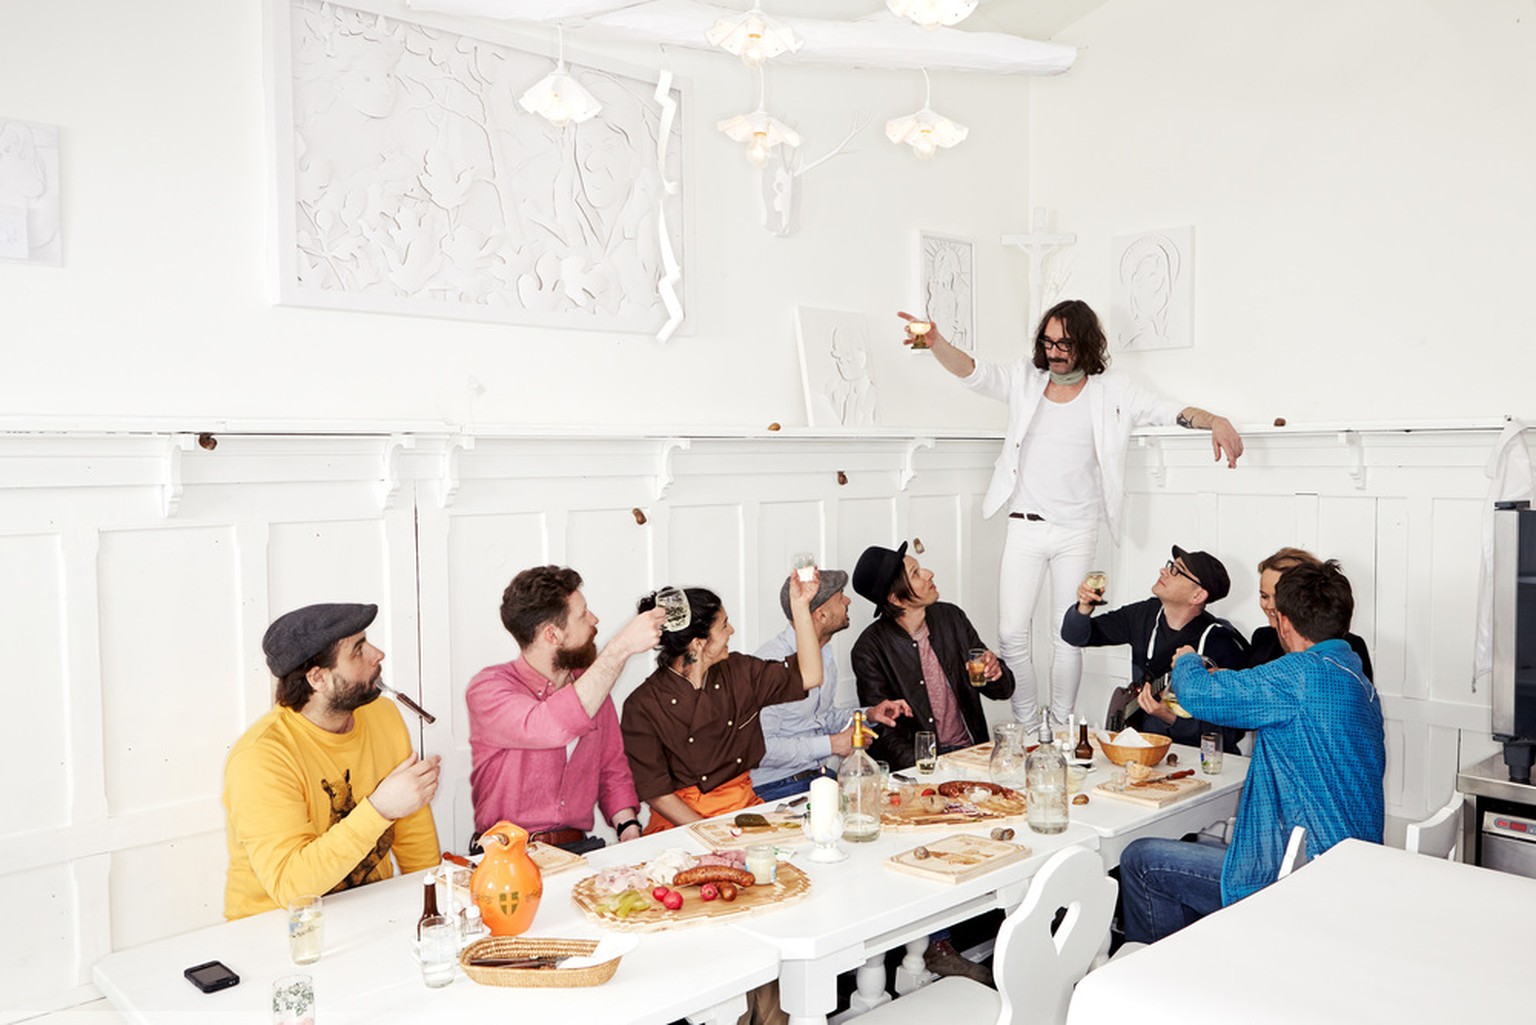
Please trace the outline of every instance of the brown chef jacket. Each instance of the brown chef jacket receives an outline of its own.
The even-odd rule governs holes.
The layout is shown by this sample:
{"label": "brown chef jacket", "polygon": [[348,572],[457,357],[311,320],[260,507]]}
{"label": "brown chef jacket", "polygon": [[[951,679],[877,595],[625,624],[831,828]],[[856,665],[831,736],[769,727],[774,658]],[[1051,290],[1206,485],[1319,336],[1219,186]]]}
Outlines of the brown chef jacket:
{"label": "brown chef jacket", "polygon": [[758,715],[763,706],[799,700],[806,695],[795,655],[784,661],[767,661],[735,652],[706,671],[701,690],[670,668],[657,669],[623,703],[621,722],[624,746],[639,797],[648,801],[694,785],[704,794],[759,765],[766,752]]}

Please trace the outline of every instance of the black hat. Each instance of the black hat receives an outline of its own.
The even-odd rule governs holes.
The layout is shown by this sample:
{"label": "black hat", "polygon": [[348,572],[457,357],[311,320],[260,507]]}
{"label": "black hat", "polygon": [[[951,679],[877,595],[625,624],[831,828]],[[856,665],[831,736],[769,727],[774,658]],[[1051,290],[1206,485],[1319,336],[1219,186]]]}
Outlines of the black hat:
{"label": "black hat", "polygon": [[[820,569],[818,590],[810,602],[810,610],[814,611],[834,595],[840,592],[847,586],[848,574],[844,571],[828,569]],[[787,576],[780,592],[780,605],[787,619],[792,619],[789,591],[789,580]]]}
{"label": "black hat", "polygon": [[859,558],[852,576],[854,590],[875,605],[878,613],[890,595],[894,583],[904,570],[904,559],[908,544],[904,540],[896,551],[875,545],[868,547]]}
{"label": "black hat", "polygon": [[311,604],[281,616],[270,625],[263,638],[262,644],[270,671],[280,679],[301,666],[310,659],[324,652],[337,641],[364,631],[375,619],[378,609],[377,604]]}
{"label": "black hat", "polygon": [[1204,551],[1189,552],[1177,546],[1172,546],[1172,553],[1175,559],[1182,559],[1185,566],[1207,592],[1207,602],[1216,602],[1227,596],[1230,590],[1230,578],[1223,564],[1215,557]]}

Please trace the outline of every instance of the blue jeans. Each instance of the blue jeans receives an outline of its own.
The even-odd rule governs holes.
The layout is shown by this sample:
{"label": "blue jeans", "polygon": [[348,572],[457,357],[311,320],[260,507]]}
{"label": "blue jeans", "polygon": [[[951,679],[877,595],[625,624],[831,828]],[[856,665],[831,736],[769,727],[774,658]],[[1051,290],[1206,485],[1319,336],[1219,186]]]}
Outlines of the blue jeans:
{"label": "blue jeans", "polygon": [[808,771],[795,774],[785,778],[753,787],[758,797],[766,803],[807,792],[812,782],[822,774],[832,775],[818,771]]}
{"label": "blue jeans", "polygon": [[1138,840],[1129,845],[1122,854],[1119,866],[1122,897],[1122,924],[1126,941],[1151,943],[1171,934],[1222,907],[1221,878],[1227,847],[1219,844],[1148,838]]}

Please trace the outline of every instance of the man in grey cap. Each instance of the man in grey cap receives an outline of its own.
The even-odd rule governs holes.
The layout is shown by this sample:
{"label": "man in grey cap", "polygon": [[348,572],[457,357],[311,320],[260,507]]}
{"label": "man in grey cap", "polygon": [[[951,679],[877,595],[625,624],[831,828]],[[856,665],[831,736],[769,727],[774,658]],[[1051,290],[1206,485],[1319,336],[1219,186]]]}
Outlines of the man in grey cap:
{"label": "man in grey cap", "polygon": [[276,706],[248,729],[235,744],[227,761],[223,795],[230,862],[226,881],[225,914],[229,920],[280,907],[301,895],[330,893],[392,876],[391,852],[405,874],[438,864],[440,849],[429,803],[438,786],[439,756],[419,760],[404,721],[392,702],[378,702],[383,653],[366,639],[366,630],[377,614],[376,604],[321,604],[298,609],[274,620],[262,640],[269,668],[277,679]]}
{"label": "man in grey cap", "polygon": [[[813,779],[827,771],[835,771],[839,759],[852,751],[852,716],[858,705],[838,705],[836,656],[830,645],[831,638],[849,626],[849,599],[844,593],[849,574],[839,570],[822,569],[818,591],[811,601],[811,617],[821,646],[824,683],[799,701],[765,707],[759,715],[767,753],[760,765],[750,772],[754,790],[765,802],[805,792]],[[792,657],[797,649],[793,624],[761,646],[755,653],[759,658],[776,660]],[[866,715],[871,722],[894,726],[897,717],[912,715],[905,700],[885,700],[868,709]],[[787,578],[780,590],[780,605],[787,620],[791,618]]]}

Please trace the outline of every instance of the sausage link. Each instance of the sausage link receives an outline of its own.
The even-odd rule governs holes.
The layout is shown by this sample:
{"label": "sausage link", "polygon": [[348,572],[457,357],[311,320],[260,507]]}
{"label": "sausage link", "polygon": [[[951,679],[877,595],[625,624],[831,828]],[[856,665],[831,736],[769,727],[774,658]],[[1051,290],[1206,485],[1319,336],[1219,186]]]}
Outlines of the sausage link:
{"label": "sausage link", "polygon": [[676,887],[702,884],[712,882],[716,883],[727,882],[742,887],[749,887],[755,884],[755,875],[745,870],[721,865],[708,865],[687,869],[676,874],[672,885]]}

